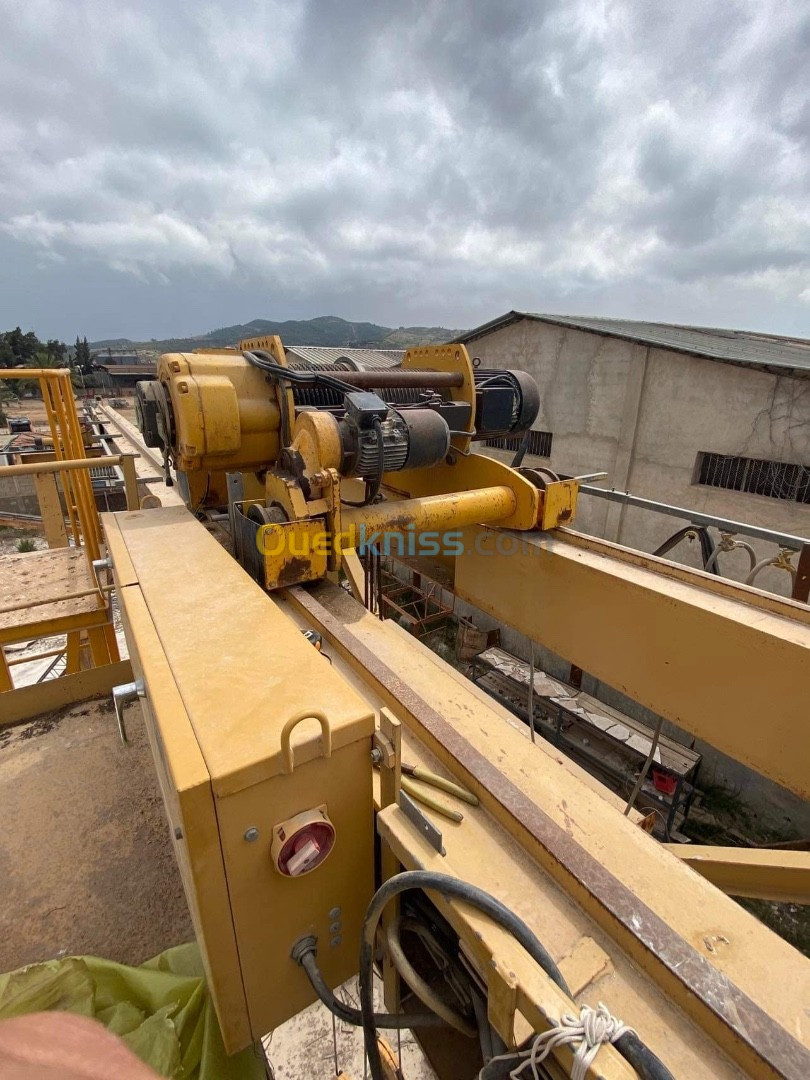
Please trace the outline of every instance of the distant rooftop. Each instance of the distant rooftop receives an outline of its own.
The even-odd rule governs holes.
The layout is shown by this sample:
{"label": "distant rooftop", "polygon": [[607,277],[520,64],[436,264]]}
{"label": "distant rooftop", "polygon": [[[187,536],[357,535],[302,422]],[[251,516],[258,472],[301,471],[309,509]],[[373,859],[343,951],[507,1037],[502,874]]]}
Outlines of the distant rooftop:
{"label": "distant rooftop", "polygon": [[148,364],[154,360],[154,354],[144,354],[134,350],[118,351],[103,350],[95,351],[91,354],[92,361],[96,363],[103,363],[109,365],[132,364]]}
{"label": "distant rooftop", "polygon": [[286,347],[285,351],[290,362],[302,361],[314,367],[320,367],[337,364],[348,370],[387,369],[400,366],[404,357],[405,350],[386,350],[376,349],[294,345]]}
{"label": "distant rooftop", "polygon": [[155,364],[126,364],[113,362],[102,363],[94,362],[94,367],[105,371],[112,376],[118,376],[122,377],[127,376],[138,375],[145,379],[155,378]]}
{"label": "distant rooftop", "polygon": [[601,317],[559,316],[513,310],[460,336],[457,340],[465,344],[512,323],[527,319],[620,338],[728,363],[759,367],[779,373],[794,372],[810,375],[810,340],[748,331],[658,323]]}

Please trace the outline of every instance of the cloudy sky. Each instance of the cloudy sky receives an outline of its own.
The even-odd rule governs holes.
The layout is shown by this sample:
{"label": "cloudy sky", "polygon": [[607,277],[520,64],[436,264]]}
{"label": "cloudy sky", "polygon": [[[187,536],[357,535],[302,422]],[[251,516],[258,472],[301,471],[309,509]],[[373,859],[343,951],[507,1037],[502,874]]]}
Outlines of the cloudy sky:
{"label": "cloudy sky", "polygon": [[806,0],[218,0],[139,0],[0,0],[0,330],[19,323],[44,335],[143,338],[192,333],[256,318],[304,318],[327,313],[383,323],[469,327],[513,308],[758,328],[810,336],[810,77],[810,6]]}

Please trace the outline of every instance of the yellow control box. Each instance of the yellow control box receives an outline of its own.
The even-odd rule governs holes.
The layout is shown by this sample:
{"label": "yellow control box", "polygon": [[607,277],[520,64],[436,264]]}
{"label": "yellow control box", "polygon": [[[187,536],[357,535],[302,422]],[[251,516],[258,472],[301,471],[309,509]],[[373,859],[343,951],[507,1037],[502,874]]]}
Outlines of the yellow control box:
{"label": "yellow control box", "polygon": [[356,971],[362,918],[373,890],[373,822],[371,748],[374,713],[270,598],[184,507],[105,515],[104,526],[132,662],[180,870],[228,1052],[237,1052],[307,1006],[314,998],[306,977],[289,957],[291,946],[306,933],[317,935],[319,963],[330,986],[336,986]]}

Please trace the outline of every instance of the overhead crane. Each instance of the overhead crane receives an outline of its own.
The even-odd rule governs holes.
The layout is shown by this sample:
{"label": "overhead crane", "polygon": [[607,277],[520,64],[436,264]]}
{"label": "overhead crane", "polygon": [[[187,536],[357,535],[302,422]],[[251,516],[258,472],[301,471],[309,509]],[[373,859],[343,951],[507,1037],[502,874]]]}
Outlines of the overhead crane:
{"label": "overhead crane", "polygon": [[[187,505],[106,515],[105,536],[136,680],[114,694],[122,738],[127,738],[126,701],[140,700],[178,859],[226,1046],[235,1053],[319,998],[342,1018],[363,1027],[373,1080],[389,1074],[377,1036],[390,1028],[413,1026],[440,1077],[807,1077],[810,962],[644,830],[642,818],[543,739],[533,746],[508,712],[392,621],[382,622],[364,607],[358,553],[394,535],[443,560],[458,595],[794,792],[807,797],[807,683],[810,631],[807,607],[572,532],[579,486],[544,470],[513,468],[475,451],[476,441],[528,431],[539,410],[537,387],[525,373],[476,369],[462,345],[410,348],[400,369],[383,372],[293,369],[278,337],[242,341],[238,349],[164,355],[154,381],[138,386],[139,421],[146,444],[159,450]],[[808,900],[808,856],[770,852],[762,862],[723,860],[722,884]],[[331,991],[359,971],[363,1007],[351,1011]],[[198,518],[228,514],[233,556]],[[372,1011],[373,965],[382,970],[386,1013]]]}

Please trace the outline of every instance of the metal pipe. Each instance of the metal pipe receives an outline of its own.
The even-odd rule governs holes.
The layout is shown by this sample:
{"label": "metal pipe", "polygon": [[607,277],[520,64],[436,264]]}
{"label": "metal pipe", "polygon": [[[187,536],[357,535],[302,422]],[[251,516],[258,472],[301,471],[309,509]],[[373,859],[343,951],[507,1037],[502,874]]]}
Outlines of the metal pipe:
{"label": "metal pipe", "polygon": [[797,551],[810,542],[808,539],[783,533],[764,527],[743,523],[656,501],[616,490],[603,489],[585,484],[581,484],[579,489],[581,493],[639,508],[656,512],[683,519],[697,525],[713,526],[725,532],[740,534],[776,544],[782,547]]}
{"label": "metal pipe", "polygon": [[0,466],[0,478],[7,477],[48,473],[59,473],[73,470],[121,465],[124,455],[111,455],[94,458],[66,459],[45,462],[29,463]]}
{"label": "metal pipe", "polygon": [[475,490],[400,500],[391,500],[361,508],[345,509],[342,514],[342,547],[355,547],[369,540],[372,535],[406,531],[412,526],[417,534],[457,529],[473,524],[495,523],[515,513],[516,499],[514,492],[506,486],[493,486]]}
{"label": "metal pipe", "polygon": [[331,368],[327,369],[293,369],[298,376],[313,377],[313,383],[321,373],[337,379],[344,383],[361,388],[458,388],[463,386],[463,376],[460,372],[405,369],[398,369],[353,371]]}
{"label": "metal pipe", "polygon": [[104,599],[103,594],[113,589],[114,585],[104,585],[64,594],[57,597],[49,596],[24,601],[0,608],[0,616],[49,604],[84,598],[98,594],[100,599]]}

